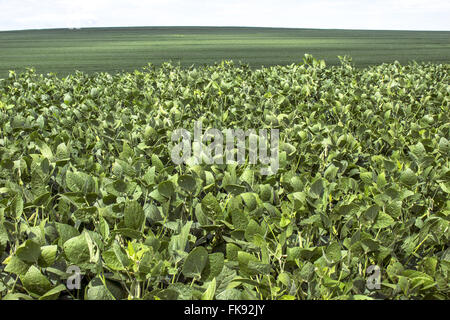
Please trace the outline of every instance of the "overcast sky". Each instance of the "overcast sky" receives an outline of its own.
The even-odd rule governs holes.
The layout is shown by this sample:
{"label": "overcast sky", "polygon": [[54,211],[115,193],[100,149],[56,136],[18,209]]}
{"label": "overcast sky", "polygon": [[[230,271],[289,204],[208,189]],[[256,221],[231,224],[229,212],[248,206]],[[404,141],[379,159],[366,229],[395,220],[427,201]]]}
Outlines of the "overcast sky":
{"label": "overcast sky", "polygon": [[450,0],[278,0],[274,1],[264,0],[66,0],[0,0],[0,30],[9,30],[45,28],[124,26],[249,26],[272,27],[315,28],[369,29],[422,30],[450,30]]}

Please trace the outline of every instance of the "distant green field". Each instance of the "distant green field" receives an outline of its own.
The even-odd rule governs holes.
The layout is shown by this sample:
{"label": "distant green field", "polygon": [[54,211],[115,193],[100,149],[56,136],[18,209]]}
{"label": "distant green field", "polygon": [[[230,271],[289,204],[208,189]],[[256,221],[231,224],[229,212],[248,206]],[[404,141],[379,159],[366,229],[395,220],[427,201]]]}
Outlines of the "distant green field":
{"label": "distant green field", "polygon": [[65,29],[0,32],[0,77],[5,77],[9,70],[22,70],[27,67],[35,67],[39,73],[55,72],[62,76],[77,70],[89,72],[104,71],[110,72],[135,70],[151,63],[158,65],[165,61],[180,62],[182,66],[209,64],[226,59],[247,63],[254,67],[298,63],[306,52],[312,54],[317,58],[325,59],[328,64],[338,64],[338,55],[350,55],[357,66],[364,66],[397,60],[404,64],[410,61],[444,63],[450,63],[450,32],[440,31],[433,32],[417,31],[373,31],[294,29],[215,27],[143,27],[141,28],[98,28],[74,30]]}

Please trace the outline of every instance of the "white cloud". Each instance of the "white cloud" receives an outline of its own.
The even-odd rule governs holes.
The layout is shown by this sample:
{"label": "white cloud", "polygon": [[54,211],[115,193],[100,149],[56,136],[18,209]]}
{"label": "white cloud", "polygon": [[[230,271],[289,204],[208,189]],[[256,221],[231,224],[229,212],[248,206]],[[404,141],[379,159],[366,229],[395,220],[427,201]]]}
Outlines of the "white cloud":
{"label": "white cloud", "polygon": [[450,30],[450,2],[439,0],[359,0],[269,0],[146,0],[75,0],[26,0],[20,1],[0,0],[0,30],[39,28],[106,26],[183,26],[187,25],[206,26],[257,26],[280,27],[319,28],[376,29]]}

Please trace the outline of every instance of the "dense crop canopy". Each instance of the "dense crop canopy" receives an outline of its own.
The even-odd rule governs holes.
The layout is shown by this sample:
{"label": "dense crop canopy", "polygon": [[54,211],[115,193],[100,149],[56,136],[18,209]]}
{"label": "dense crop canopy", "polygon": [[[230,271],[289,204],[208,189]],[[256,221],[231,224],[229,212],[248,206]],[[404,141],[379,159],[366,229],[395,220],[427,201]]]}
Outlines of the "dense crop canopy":
{"label": "dense crop canopy", "polygon": [[[65,78],[36,74],[31,70],[0,81],[0,297],[9,298],[156,299],[276,299],[449,298],[450,254],[449,246],[450,176],[449,65],[387,63],[364,69],[355,69],[345,57],[340,67],[327,67],[324,62],[305,56],[304,63],[251,70],[248,66],[224,62],[213,66],[185,69],[166,64],[159,68],[149,67],[133,73],[91,75],[76,73]],[[170,158],[171,133],[178,127],[193,131],[195,120],[201,121],[204,128],[277,128],[280,133],[280,168],[275,175],[262,176],[258,165],[217,164],[175,165]],[[82,274],[81,290],[66,290],[67,267],[76,265]],[[366,284],[372,264],[379,267],[381,287],[372,291]]]}

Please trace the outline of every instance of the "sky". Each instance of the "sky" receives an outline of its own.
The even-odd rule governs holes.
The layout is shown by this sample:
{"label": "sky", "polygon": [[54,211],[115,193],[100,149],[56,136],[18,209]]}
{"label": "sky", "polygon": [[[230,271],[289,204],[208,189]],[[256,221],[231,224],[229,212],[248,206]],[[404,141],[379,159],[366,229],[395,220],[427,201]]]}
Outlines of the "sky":
{"label": "sky", "polygon": [[0,30],[42,29],[47,28],[68,28],[130,26],[239,26],[262,27],[312,28],[393,30],[441,30],[450,31],[450,1],[446,0],[283,0],[132,0],[0,0]]}

